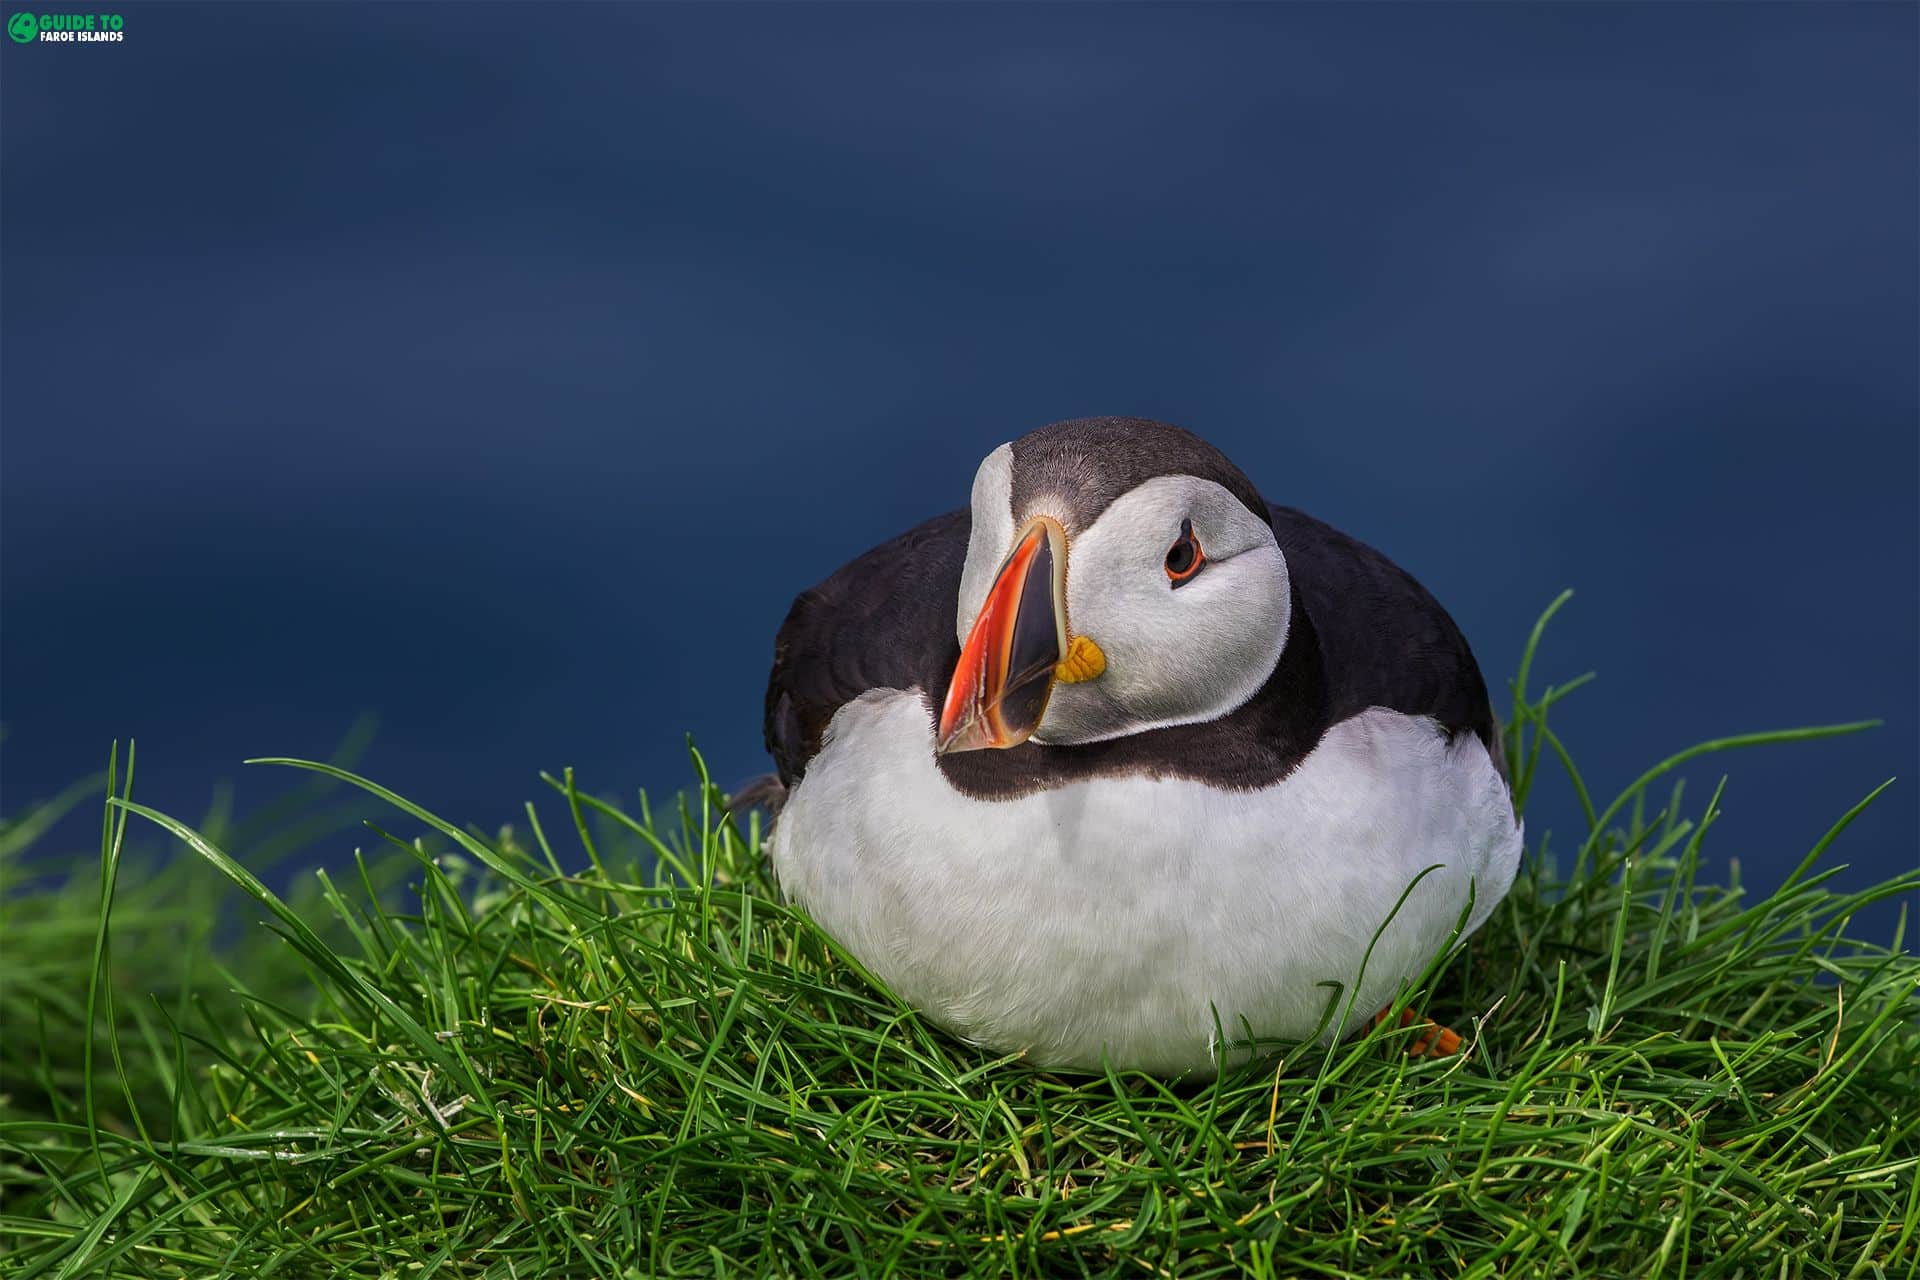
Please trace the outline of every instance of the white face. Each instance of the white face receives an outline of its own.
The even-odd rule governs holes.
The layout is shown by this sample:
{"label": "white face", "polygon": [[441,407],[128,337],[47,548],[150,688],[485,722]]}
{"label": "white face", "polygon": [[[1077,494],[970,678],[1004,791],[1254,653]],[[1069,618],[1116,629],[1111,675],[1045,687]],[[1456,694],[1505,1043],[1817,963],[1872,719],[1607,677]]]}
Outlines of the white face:
{"label": "white face", "polygon": [[[1185,475],[1151,479],[1113,501],[1087,529],[1068,535],[1066,573],[1069,633],[1090,637],[1106,655],[1106,670],[1093,680],[1055,685],[1033,742],[1056,745],[1099,741],[1153,728],[1218,719],[1245,703],[1264,684],[1278,663],[1291,620],[1288,568],[1269,526],[1219,484]],[[1003,446],[982,464],[973,491],[973,530],[960,591],[958,629],[963,641],[1019,529],[1034,515],[1059,514],[1041,494],[1026,511],[1010,512],[1010,451]],[[1170,554],[1182,540],[1184,521],[1199,547],[1200,568],[1177,582],[1170,574]],[[1186,564],[1185,551],[1174,555],[1172,569]]]}

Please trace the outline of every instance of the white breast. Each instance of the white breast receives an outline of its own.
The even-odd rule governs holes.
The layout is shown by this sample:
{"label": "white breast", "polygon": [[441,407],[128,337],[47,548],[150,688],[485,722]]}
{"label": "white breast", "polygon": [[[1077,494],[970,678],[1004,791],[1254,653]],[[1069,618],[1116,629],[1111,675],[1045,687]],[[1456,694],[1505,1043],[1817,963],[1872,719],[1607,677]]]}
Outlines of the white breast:
{"label": "white breast", "polygon": [[[1476,736],[1449,738],[1432,720],[1375,708],[1337,726],[1282,784],[1256,791],[1224,791],[1189,781],[1128,777],[1087,781],[1008,801],[976,801],[951,788],[934,764],[932,719],[920,693],[880,689],[842,707],[775,827],[769,849],[782,889],[900,996],[965,1038],[1001,1050],[1025,1049],[1038,1065],[1099,1069],[1101,1062],[1164,1073],[1215,1069],[1217,1025],[1228,1041],[1307,1038],[1321,1022],[1333,981],[1356,994],[1354,1020],[1374,1014],[1444,946],[1472,891],[1475,929],[1509,889],[1523,845],[1505,784]],[[1397,899],[1423,869],[1437,864],[1383,931]]]}

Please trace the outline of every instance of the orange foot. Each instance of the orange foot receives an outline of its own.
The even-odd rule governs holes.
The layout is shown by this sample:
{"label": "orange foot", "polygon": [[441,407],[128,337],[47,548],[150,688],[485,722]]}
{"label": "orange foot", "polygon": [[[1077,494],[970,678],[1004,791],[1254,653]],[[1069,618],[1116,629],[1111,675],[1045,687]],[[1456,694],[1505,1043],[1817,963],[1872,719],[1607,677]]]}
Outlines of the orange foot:
{"label": "orange foot", "polygon": [[[1408,1048],[1409,1055],[1421,1057],[1445,1057],[1459,1052],[1462,1041],[1458,1034],[1407,1008],[1402,1010],[1398,1022],[1401,1028],[1419,1025],[1424,1029]],[[1390,1010],[1383,1010],[1372,1019],[1372,1025],[1377,1026],[1386,1019]]]}

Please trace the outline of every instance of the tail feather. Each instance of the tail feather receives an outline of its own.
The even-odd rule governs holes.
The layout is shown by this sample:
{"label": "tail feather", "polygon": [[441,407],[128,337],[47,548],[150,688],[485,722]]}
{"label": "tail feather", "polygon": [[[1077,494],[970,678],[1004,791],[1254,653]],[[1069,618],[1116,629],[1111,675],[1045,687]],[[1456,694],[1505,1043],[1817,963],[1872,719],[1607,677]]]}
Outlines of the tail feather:
{"label": "tail feather", "polygon": [[727,808],[730,814],[744,814],[751,809],[758,808],[765,810],[770,818],[777,818],[787,799],[788,787],[774,774],[764,774],[744,782],[729,794]]}

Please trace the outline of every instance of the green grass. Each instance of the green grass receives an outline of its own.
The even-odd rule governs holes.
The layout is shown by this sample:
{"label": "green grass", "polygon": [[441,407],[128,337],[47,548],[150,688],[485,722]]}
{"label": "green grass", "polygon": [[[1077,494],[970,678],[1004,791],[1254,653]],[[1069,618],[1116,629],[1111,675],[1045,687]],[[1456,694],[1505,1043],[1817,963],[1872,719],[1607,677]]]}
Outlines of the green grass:
{"label": "green grass", "polygon": [[[1204,1085],[1046,1075],[954,1042],[900,1005],[772,890],[752,827],[737,830],[707,779],[670,810],[628,814],[561,779],[521,826],[486,836],[446,822],[334,766],[311,765],[390,802],[398,835],[376,829],[352,876],[315,878],[287,903],[230,856],[231,828],[217,813],[204,834],[132,801],[132,750],[111,771],[98,866],[53,885],[28,881],[22,855],[55,810],[20,816],[1,831],[0,1274],[10,1277],[471,1277],[920,1274],[1913,1277],[1920,1246],[1920,962],[1847,934],[1856,909],[1920,889],[1920,872],[1856,893],[1833,892],[1824,838],[1785,887],[1760,902],[1698,877],[1719,794],[1692,804],[1667,774],[1701,754],[1845,728],[1732,738],[1671,757],[1603,805],[1592,798],[1546,718],[1571,685],[1531,695],[1523,665],[1507,744],[1520,794],[1562,767],[1592,822],[1561,859],[1533,850],[1507,902],[1411,999],[1467,1035],[1470,1053],[1442,1062],[1408,1058],[1409,1032],[1381,1030],[1331,1048],[1303,1045]],[[199,856],[138,867],[122,853],[143,823],[162,826]]]}

